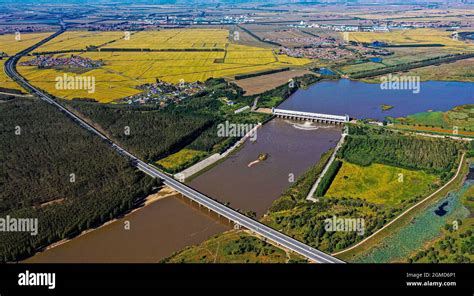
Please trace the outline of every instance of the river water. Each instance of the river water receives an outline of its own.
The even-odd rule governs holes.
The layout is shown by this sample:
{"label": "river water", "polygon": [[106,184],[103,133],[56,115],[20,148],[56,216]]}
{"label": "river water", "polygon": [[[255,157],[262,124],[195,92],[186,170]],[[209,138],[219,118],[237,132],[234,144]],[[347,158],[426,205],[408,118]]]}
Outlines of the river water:
{"label": "river water", "polygon": [[[272,202],[280,196],[283,191],[291,185],[291,179],[295,180],[312,165],[318,162],[322,153],[335,146],[340,138],[341,134],[341,127],[314,124],[306,126],[301,122],[286,121],[281,119],[274,119],[261,127],[257,132],[257,140],[253,142],[247,142],[243,148],[212,169],[193,179],[188,185],[222,202],[229,203],[232,208],[238,209],[243,213],[250,211],[255,212],[258,218],[266,213]],[[266,153],[270,156],[265,160],[248,168],[249,163],[257,159],[260,153]]]}
{"label": "river water", "polygon": [[[198,208],[196,204],[191,204],[190,199],[177,197],[166,197],[136,211],[117,221],[75,238],[70,241],[35,255],[24,262],[31,263],[149,263],[157,262],[188,246],[200,243],[214,235],[230,229],[230,224],[218,219],[215,214],[209,213],[203,208]],[[125,228],[125,221],[128,221],[129,229]]]}
{"label": "river water", "polygon": [[[191,181],[190,185],[200,191],[223,202],[230,202],[230,206],[243,212],[254,211],[260,217],[290,184],[290,173],[294,176],[294,180],[312,165],[318,162],[321,154],[337,144],[341,134],[341,128],[334,126],[285,121],[281,119],[274,119],[258,129],[256,142],[246,142],[244,146],[224,161]],[[166,197],[136,211],[117,221],[90,232],[58,246],[37,254],[26,261],[31,263],[54,262],[157,262],[188,246],[200,243],[219,233],[226,231],[232,227],[226,220],[219,219],[216,214],[210,213],[204,208],[200,208],[186,198]],[[247,164],[258,158],[259,153],[269,153],[269,158],[249,168]],[[125,229],[125,221],[129,221],[130,229]]]}

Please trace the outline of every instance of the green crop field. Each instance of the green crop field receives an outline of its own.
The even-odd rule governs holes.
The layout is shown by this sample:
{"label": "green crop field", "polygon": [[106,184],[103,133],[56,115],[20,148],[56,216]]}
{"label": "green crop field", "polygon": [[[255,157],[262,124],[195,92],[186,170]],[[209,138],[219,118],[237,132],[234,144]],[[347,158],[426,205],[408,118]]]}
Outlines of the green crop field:
{"label": "green crop field", "polygon": [[403,118],[396,118],[394,123],[402,123],[404,124],[415,125],[437,127],[447,128],[451,129],[456,126],[459,131],[466,130],[470,131],[474,130],[474,104],[464,105],[458,106],[446,112],[437,111],[433,112],[424,112],[413,114]]}
{"label": "green crop field", "polygon": [[344,162],[336,177],[330,187],[325,196],[340,198],[344,197],[353,198],[360,198],[378,204],[389,206],[394,206],[405,200],[415,197],[421,197],[429,194],[432,189],[433,184],[439,182],[436,176],[421,171],[409,170],[391,166],[374,163],[366,167]]}
{"label": "green crop field", "polygon": [[445,113],[440,111],[436,111],[434,112],[423,112],[410,115],[407,116],[406,121],[407,123],[416,124],[435,126],[445,127],[448,126],[447,122],[445,121],[444,116]]}
{"label": "green crop field", "polygon": [[207,155],[207,153],[203,151],[196,150],[190,149],[182,149],[182,150],[156,162],[159,166],[169,172],[173,173],[178,171],[184,168],[189,164],[195,162],[195,160],[203,157]]}

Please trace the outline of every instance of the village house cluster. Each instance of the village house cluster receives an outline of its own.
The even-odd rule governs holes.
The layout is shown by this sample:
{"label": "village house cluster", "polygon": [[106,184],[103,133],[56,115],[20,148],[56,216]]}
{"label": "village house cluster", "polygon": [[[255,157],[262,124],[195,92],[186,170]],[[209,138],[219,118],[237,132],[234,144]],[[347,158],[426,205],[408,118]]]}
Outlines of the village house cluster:
{"label": "village house cluster", "polygon": [[367,47],[361,44],[355,43],[347,45],[343,45],[339,43],[335,43],[333,44],[323,44],[293,48],[283,47],[279,49],[279,53],[288,55],[294,57],[301,57],[315,59],[322,59],[334,61],[339,59],[362,58],[366,58],[391,55],[393,53],[386,49],[382,48]]}
{"label": "village house cluster", "polygon": [[308,37],[279,38],[273,41],[275,41],[281,44],[294,44],[298,46],[283,46],[279,49],[279,53],[294,57],[298,57],[314,59],[323,59],[333,61],[340,59],[363,58],[378,56],[386,56],[392,54],[390,51],[372,44],[368,46],[364,44],[353,42],[348,43],[330,36],[319,36],[315,34],[311,34],[314,36]]}
{"label": "village house cluster", "polygon": [[20,65],[27,66],[36,66],[39,68],[51,68],[65,66],[73,67],[90,69],[99,67],[104,65],[104,62],[101,60],[96,61],[89,58],[84,58],[80,56],[72,55],[69,57],[64,58],[60,57],[54,57],[50,55],[40,55],[31,60],[20,63]]}
{"label": "village house cluster", "polygon": [[18,32],[24,33],[43,32],[48,29],[51,30],[48,26],[40,25],[8,25],[4,26],[0,26],[0,35],[9,34],[14,34]]}
{"label": "village house cluster", "polygon": [[290,48],[284,47],[280,49],[279,53],[294,57],[301,57],[313,59],[319,59],[332,60],[332,61],[340,59],[354,58],[356,56],[354,52],[345,48],[332,46],[330,47],[312,47],[294,48]]}
{"label": "village house cluster", "polygon": [[394,30],[403,30],[421,28],[440,28],[455,29],[463,27],[469,27],[473,24],[469,22],[451,21],[437,21],[425,22],[421,21],[417,22],[416,21],[404,22],[380,21],[373,21],[373,20],[363,24],[327,24],[307,23],[303,21],[296,24],[289,25],[289,27],[302,28],[315,28],[325,30],[340,32],[388,32]]}
{"label": "village house cluster", "polygon": [[171,103],[177,103],[190,97],[196,94],[204,89],[204,85],[200,82],[194,82],[190,83],[182,82],[176,85],[171,83],[165,82],[158,79],[155,83],[144,84],[137,87],[137,89],[144,91],[134,96],[125,97],[123,101],[129,104],[138,104],[153,103],[158,104],[162,107],[165,107]]}

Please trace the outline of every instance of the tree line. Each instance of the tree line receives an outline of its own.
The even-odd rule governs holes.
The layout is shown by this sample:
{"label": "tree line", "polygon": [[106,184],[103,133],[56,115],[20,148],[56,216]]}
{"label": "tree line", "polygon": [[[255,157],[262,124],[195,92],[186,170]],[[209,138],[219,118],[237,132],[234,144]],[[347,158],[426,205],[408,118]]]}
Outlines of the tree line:
{"label": "tree line", "polygon": [[133,153],[149,162],[155,161],[161,158],[178,151],[185,146],[189,144],[195,139],[204,131],[212,126],[215,120],[212,116],[200,115],[194,115],[187,112],[169,112],[156,109],[154,110],[143,110],[137,107],[131,108],[127,106],[113,105],[76,101],[70,103],[74,109],[78,110],[81,114],[90,119],[108,132],[112,138],[129,149]]}
{"label": "tree line", "polygon": [[325,195],[324,194],[326,193],[337,174],[342,165],[342,162],[338,160],[334,160],[330,165],[326,173],[321,179],[320,183],[319,183],[317,189],[316,187],[315,195],[320,197]]}
{"label": "tree line", "polygon": [[375,162],[410,169],[418,169],[439,175],[445,181],[451,177],[457,167],[461,149],[467,149],[466,145],[455,140],[412,136],[406,135],[383,128],[373,128],[358,126],[349,126],[349,135],[345,143],[338,152],[338,157],[355,164],[363,166],[367,166]]}

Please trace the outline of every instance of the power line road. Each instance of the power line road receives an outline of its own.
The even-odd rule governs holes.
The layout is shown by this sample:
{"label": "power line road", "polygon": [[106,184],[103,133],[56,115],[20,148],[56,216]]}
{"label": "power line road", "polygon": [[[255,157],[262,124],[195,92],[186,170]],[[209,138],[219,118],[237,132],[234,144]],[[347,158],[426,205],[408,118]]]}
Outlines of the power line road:
{"label": "power line road", "polygon": [[50,40],[65,31],[61,30],[37,44],[8,59],[4,65],[5,73],[10,77],[32,93],[37,95],[43,100],[56,107],[81,126],[110,144],[113,149],[132,160],[132,164],[142,171],[153,177],[162,179],[164,183],[182,194],[222,216],[279,245],[295,252],[313,261],[321,263],[344,263],[344,262],[332,256],[305,244],[273,229],[263,224],[258,221],[248,217],[178,181],[149,164],[142,161],[103,134],[91,125],[57,102],[41,90],[34,87],[16,71],[15,65],[21,57],[38,47],[40,45],[45,43],[45,40]]}

